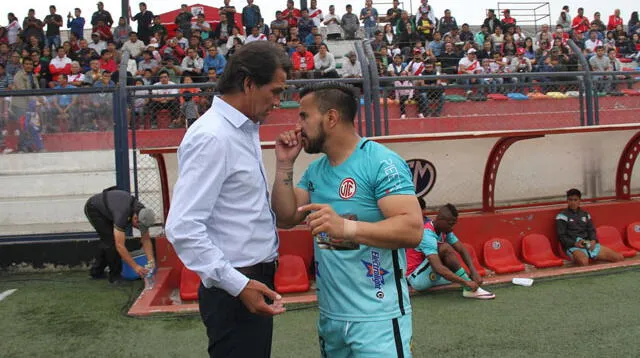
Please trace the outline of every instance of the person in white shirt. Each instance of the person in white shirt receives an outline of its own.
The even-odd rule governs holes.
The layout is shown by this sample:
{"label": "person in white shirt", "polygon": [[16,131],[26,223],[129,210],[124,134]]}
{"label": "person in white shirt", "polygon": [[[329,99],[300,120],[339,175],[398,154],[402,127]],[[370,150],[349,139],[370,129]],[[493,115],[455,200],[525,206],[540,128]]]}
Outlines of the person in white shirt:
{"label": "person in white shirt", "polygon": [[585,50],[587,58],[589,58],[594,55],[595,55],[595,51],[598,46],[603,46],[603,42],[602,41],[598,39],[598,34],[597,30],[591,30],[589,33],[589,39],[588,39],[584,42]]}
{"label": "person in white shirt", "polygon": [[96,32],[93,32],[91,36],[92,41],[89,43],[88,47],[92,49],[98,54],[102,53],[103,50],[107,49],[107,43],[104,41],[100,39],[100,34]]}
{"label": "person in white shirt", "polygon": [[309,17],[313,20],[314,24],[314,26],[319,27],[324,19],[324,17],[321,10],[317,8],[317,0],[311,0],[310,3],[310,8],[308,9]]}
{"label": "person in white shirt", "polygon": [[189,76],[196,82],[202,82],[206,81],[203,74],[204,60],[198,56],[196,49],[190,47],[187,51],[187,56],[184,57],[181,64],[181,68],[183,72],[183,76]]}
{"label": "person in white shirt", "polygon": [[81,71],[81,67],[78,61],[72,61],[71,66],[71,74],[68,75],[68,83],[74,86],[79,87],[83,85],[85,81],[85,76]]}
{"label": "person in white shirt", "polygon": [[138,38],[136,32],[130,32],[129,36],[129,40],[124,43],[120,51],[128,50],[130,54],[130,58],[139,58],[142,54],[142,53],[146,48],[145,44],[140,40]]}
{"label": "person in white shirt", "polygon": [[340,77],[336,70],[336,65],[335,58],[333,54],[329,52],[326,44],[321,44],[318,52],[314,57],[314,65],[316,72],[313,78],[338,78]]}
{"label": "person in white shirt", "polygon": [[327,28],[327,40],[336,40],[341,38],[341,28],[340,26],[341,20],[339,15],[335,14],[335,8],[333,4],[329,8],[329,13],[324,19],[323,23]]}
{"label": "person in white shirt", "polygon": [[222,96],[215,97],[211,106],[187,131],[178,150],[178,179],[174,187],[170,211],[166,223],[167,237],[184,265],[200,277],[199,300],[200,315],[207,329],[209,355],[217,357],[270,357],[274,315],[285,312],[280,295],[273,290],[278,246],[275,216],[269,205],[268,183],[262,159],[259,135],[259,125],[279,103],[291,65],[288,56],[275,44],[268,41],[255,41],[240,48],[230,59],[217,87]]}
{"label": "person in white shirt", "polygon": [[347,55],[342,68],[342,78],[362,78],[362,70],[359,62],[354,51],[350,51]]}
{"label": "person in white shirt", "polygon": [[[160,81],[153,85],[159,88],[152,90],[152,95],[159,97],[153,97],[152,97],[149,103],[150,110],[152,115],[152,122],[157,123],[157,112],[164,110],[168,110],[171,112],[172,118],[178,118],[180,115],[180,107],[177,95],[179,94],[179,90],[176,88],[161,88],[164,86],[176,84],[169,80],[169,74],[165,71],[160,71],[158,75]],[[163,95],[169,95],[165,97],[160,97]]]}
{"label": "person in white shirt", "polygon": [[245,43],[246,44],[256,41],[266,41],[269,39],[262,33],[260,33],[258,27],[252,27],[251,30],[251,34],[246,38]]}

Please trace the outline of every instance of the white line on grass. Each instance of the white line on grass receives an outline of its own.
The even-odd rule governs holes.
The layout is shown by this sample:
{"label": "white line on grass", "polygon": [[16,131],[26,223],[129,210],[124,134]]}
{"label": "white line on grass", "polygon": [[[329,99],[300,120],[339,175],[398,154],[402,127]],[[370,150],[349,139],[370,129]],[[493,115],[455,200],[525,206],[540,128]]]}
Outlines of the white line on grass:
{"label": "white line on grass", "polygon": [[0,294],[0,301],[4,300],[4,299],[12,294],[18,290],[16,289],[9,289],[11,290],[7,290],[1,293]]}

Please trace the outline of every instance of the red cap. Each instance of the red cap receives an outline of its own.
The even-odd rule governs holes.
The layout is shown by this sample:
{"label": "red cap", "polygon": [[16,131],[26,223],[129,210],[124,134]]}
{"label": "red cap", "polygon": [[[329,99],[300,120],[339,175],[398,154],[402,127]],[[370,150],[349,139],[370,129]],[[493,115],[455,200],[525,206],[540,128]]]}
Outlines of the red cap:
{"label": "red cap", "polygon": [[517,49],[517,55],[524,55],[525,53],[525,48],[520,47],[520,48]]}

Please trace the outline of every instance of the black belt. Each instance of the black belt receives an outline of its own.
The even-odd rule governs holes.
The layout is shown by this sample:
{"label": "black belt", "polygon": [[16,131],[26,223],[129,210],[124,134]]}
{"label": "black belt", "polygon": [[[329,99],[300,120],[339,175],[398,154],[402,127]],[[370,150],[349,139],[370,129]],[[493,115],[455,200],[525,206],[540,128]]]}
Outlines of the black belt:
{"label": "black belt", "polygon": [[260,276],[265,275],[267,276],[274,275],[278,265],[277,266],[277,260],[270,262],[264,263],[260,263],[247,267],[240,267],[235,269],[246,276]]}

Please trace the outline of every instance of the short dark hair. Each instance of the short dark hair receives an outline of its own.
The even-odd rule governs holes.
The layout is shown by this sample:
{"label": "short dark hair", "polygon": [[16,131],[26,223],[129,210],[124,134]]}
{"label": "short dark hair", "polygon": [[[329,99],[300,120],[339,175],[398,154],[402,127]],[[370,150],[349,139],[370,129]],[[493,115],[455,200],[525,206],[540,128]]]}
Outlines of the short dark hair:
{"label": "short dark hair", "polygon": [[425,210],[426,208],[426,203],[424,199],[422,198],[424,197],[417,197],[417,199],[419,203],[421,210]]}
{"label": "short dark hair", "polygon": [[327,81],[325,82],[317,82],[303,88],[300,93],[300,99],[310,94],[315,94],[315,99],[317,107],[322,114],[326,113],[329,109],[334,109],[338,111],[343,121],[353,123],[358,110],[358,96],[354,87],[351,85],[334,81]]}
{"label": "short dark hair", "polygon": [[575,188],[571,188],[573,189],[569,189],[566,193],[567,198],[571,197],[572,196],[578,196],[578,198],[581,198],[582,195],[580,190],[579,190]]}
{"label": "short dark hair", "polygon": [[457,209],[453,204],[448,203],[444,205],[440,210],[448,210],[451,215],[455,218],[458,218],[459,213]]}
{"label": "short dark hair", "polygon": [[217,84],[218,91],[222,94],[233,94],[243,91],[245,79],[249,79],[258,86],[266,85],[272,81],[277,70],[280,69],[288,73],[291,67],[291,63],[289,57],[274,43],[267,41],[255,41],[241,47],[227,63],[224,71]]}
{"label": "short dark hair", "polygon": [[26,62],[30,62],[32,64],[34,63],[32,59],[29,57],[24,57],[22,60],[22,62],[23,66]]}

